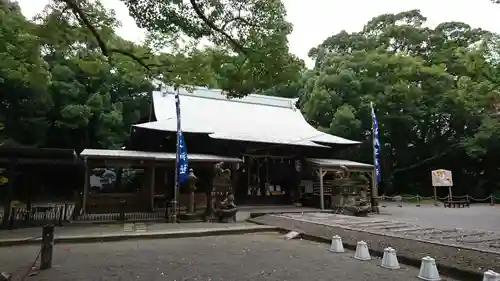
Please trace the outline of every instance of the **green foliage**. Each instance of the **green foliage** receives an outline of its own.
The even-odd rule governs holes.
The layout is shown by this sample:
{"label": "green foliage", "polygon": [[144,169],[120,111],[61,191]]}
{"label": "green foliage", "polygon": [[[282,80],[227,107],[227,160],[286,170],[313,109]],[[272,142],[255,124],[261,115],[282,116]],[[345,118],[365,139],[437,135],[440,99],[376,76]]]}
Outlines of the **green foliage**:
{"label": "green foliage", "polygon": [[[366,145],[370,145],[371,118],[369,104],[374,101],[380,126],[384,185],[389,190],[394,183],[402,188],[412,185],[407,180],[417,181],[423,188],[428,186],[429,170],[435,168],[449,168],[455,172],[456,181],[479,181],[472,178],[488,171],[496,173],[497,164],[491,168],[491,160],[499,156],[498,149],[500,129],[500,121],[498,117],[498,46],[497,35],[457,22],[442,23],[434,29],[424,28],[425,18],[416,10],[395,14],[387,14],[376,17],[367,23],[362,31],[354,33],[341,32],[328,38],[308,54],[316,60],[314,70],[308,72],[300,102],[305,115],[316,127],[329,128],[329,133],[365,141]],[[371,154],[364,155],[350,155],[370,162]],[[463,161],[456,163],[457,157]]]}
{"label": "green foliage", "polygon": [[[150,92],[156,87],[150,82],[157,80],[170,85],[193,85],[225,89],[230,96],[241,96],[251,92],[296,97],[301,87],[300,78],[304,63],[289,53],[287,36],[291,31],[291,24],[285,21],[286,12],[281,1],[254,0],[246,1],[149,1],[123,0],[138,24],[148,30],[144,44],[135,44],[118,37],[114,31],[120,24],[112,10],[106,10],[99,0],[54,0],[32,21],[25,19],[18,6],[7,0],[1,0],[0,5],[0,60],[0,145],[5,139],[13,144],[80,149],[87,148],[117,148],[124,145],[131,125],[148,119],[150,107]],[[199,46],[202,41],[210,42],[209,46]]]}
{"label": "green foliage", "polygon": [[[199,52],[190,53],[190,64],[194,64],[198,67],[215,66],[215,74],[224,79],[217,79],[217,86],[227,91],[229,96],[241,96],[251,93],[266,91],[277,85],[286,88],[300,78],[299,73],[304,67],[303,62],[289,53],[287,37],[292,32],[292,25],[285,20],[286,10],[281,0],[197,0],[183,1],[169,0],[165,1],[145,0],[122,0],[126,5],[139,26],[151,32],[163,34],[180,34],[196,42],[207,41],[218,47],[214,49],[206,51],[214,57],[199,60]],[[191,66],[185,69],[181,67],[182,75],[175,76],[173,80],[171,75],[163,76],[165,84],[192,84],[193,80],[190,73],[202,73],[198,71],[191,71]],[[177,64],[170,64],[178,69],[173,72],[178,73],[179,69]],[[209,84],[215,81],[203,80]]]}

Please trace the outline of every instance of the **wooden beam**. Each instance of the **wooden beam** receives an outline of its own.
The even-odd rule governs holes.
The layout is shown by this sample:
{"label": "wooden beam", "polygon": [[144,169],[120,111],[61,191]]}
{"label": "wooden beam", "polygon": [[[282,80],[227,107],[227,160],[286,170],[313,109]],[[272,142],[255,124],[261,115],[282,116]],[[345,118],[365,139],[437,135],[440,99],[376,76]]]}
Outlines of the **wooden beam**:
{"label": "wooden beam", "polygon": [[320,167],[319,169],[315,171],[318,176],[318,177],[322,178],[323,177],[327,174],[328,170],[322,170],[324,169]]}

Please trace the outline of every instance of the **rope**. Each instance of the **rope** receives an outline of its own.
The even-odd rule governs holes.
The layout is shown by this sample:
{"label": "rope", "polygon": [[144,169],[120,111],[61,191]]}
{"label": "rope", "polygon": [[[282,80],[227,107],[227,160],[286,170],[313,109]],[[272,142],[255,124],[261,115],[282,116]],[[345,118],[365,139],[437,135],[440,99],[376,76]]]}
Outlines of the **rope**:
{"label": "rope", "polygon": [[24,276],[21,280],[21,281],[25,281],[29,276],[32,271],[33,268],[35,267],[36,263],[40,257],[41,253],[41,250],[40,250],[37,255],[35,259],[31,265],[28,269],[25,275]]}
{"label": "rope", "polygon": [[[397,201],[403,201],[416,200],[414,199],[421,200],[432,200],[435,198],[432,196],[427,197],[418,195],[414,196],[386,196],[382,195],[384,196],[379,196],[377,199],[384,201],[388,200]],[[461,196],[452,196],[452,200],[455,199],[466,199],[470,201],[480,202],[484,202],[489,200],[492,201],[496,200],[500,200],[500,197],[497,197],[493,195],[483,198],[476,198],[468,195],[465,195]],[[444,197],[436,197],[437,200],[449,200],[450,196],[446,196]]]}

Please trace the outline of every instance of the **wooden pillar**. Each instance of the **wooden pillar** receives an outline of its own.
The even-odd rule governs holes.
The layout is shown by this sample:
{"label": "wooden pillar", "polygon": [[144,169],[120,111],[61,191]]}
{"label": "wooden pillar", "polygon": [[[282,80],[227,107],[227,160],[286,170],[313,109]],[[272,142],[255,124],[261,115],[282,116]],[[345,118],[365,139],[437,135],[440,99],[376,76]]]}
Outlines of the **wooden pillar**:
{"label": "wooden pillar", "polygon": [[13,159],[9,159],[8,169],[7,174],[8,181],[6,187],[6,194],[4,202],[4,213],[2,223],[3,226],[7,226],[9,223],[9,221],[11,213],[12,197],[15,183],[16,171],[16,161]]}
{"label": "wooden pillar", "polygon": [[151,196],[150,201],[151,199],[151,211],[154,211],[154,204],[155,186],[155,178],[156,180],[155,172],[156,168],[153,163],[151,170],[151,182],[150,186]]}
{"label": "wooden pillar", "polygon": [[371,196],[372,198],[371,202],[372,206],[378,206],[378,193],[377,176],[376,168],[375,166],[372,172],[371,180],[372,178],[372,185]]}
{"label": "wooden pillar", "polygon": [[89,183],[90,185],[89,179],[90,181],[89,168],[86,160],[84,166],[85,164],[84,183],[83,191],[82,208],[82,213],[85,214],[86,214],[87,199],[89,190]]}
{"label": "wooden pillar", "polygon": [[326,171],[323,171],[323,169],[321,166],[317,172],[316,172],[319,178],[320,184],[320,209],[323,210],[325,209],[324,194],[324,184],[323,180],[324,176],[326,173]]}

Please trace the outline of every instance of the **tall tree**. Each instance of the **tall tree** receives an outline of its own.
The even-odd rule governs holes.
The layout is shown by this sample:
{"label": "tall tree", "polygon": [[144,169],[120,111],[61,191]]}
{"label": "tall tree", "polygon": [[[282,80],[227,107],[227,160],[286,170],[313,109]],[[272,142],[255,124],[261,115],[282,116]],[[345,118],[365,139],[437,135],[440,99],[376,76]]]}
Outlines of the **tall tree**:
{"label": "tall tree", "polygon": [[13,4],[9,1],[1,1],[0,6],[0,58],[2,62],[0,66],[0,121],[2,129],[0,138],[7,139],[14,143],[23,143],[29,145],[35,145],[43,141],[47,126],[44,114],[50,106],[50,100],[47,93],[50,76],[47,65],[43,60],[38,38],[34,33],[35,26],[25,19],[18,6]]}
{"label": "tall tree", "polygon": [[[221,81],[220,86],[229,92],[230,96],[241,96],[256,91],[266,90],[277,84],[286,84],[292,82],[289,73],[288,68],[297,64],[297,58],[289,54],[287,37],[292,31],[292,25],[285,20],[286,10],[281,0],[231,0],[227,1],[217,0],[164,1],[144,0],[122,0],[128,7],[131,15],[136,21],[139,27],[145,28],[151,32],[166,34],[180,34],[194,40],[205,40],[215,45],[229,56],[233,57],[230,63],[221,64],[221,70],[228,79]],[[121,53],[133,58],[137,62],[149,71],[157,74],[156,78],[162,78],[166,84],[186,84],[183,78],[187,73],[173,76],[165,73],[178,71],[177,65],[168,60],[158,61],[151,61],[152,55],[148,57],[139,57],[121,48],[116,48],[104,39],[88,18],[88,12],[85,7],[97,1],[89,0],[82,1],[68,0],[58,0],[59,3],[64,3],[76,16],[81,23],[91,31],[104,55],[110,57],[115,53]]]}
{"label": "tall tree", "polygon": [[[48,116],[51,125],[47,142],[49,146],[75,148],[79,150],[88,147],[97,147],[116,148],[122,146],[130,126],[140,120],[149,110],[149,99],[148,94],[153,88],[148,76],[131,58],[118,54],[111,65],[102,53],[88,29],[80,25],[73,14],[58,3],[46,7],[45,12],[39,16],[38,32],[44,52],[44,59],[48,63],[52,77],[49,89],[53,104]],[[114,29],[119,25],[113,13],[98,3],[86,6],[87,18],[106,41],[119,49],[127,49],[138,55],[147,52],[141,47],[115,36]]]}
{"label": "tall tree", "polygon": [[[314,70],[308,74],[301,103],[304,112],[311,123],[331,133],[356,139],[366,139],[366,144],[358,157],[370,162],[371,156],[369,141],[371,124],[369,103],[374,101],[379,118],[382,143],[383,178],[386,189],[392,189],[393,184],[406,190],[428,185],[429,170],[444,165],[457,171],[464,172],[452,159],[461,159],[463,167],[469,165],[469,173],[457,173],[457,182],[473,181],[478,179],[465,179],[466,175],[479,175],[485,166],[478,169],[479,161],[486,159],[485,140],[494,141],[491,137],[497,128],[492,116],[498,95],[496,79],[497,67],[490,62],[484,44],[491,46],[491,34],[480,29],[475,29],[464,23],[454,22],[442,23],[432,30],[423,26],[426,20],[417,9],[397,14],[385,14],[370,20],[360,32],[350,33],[343,31],[326,39],[323,43],[309,52],[316,61]],[[413,184],[408,184],[405,180],[411,180]]]}

